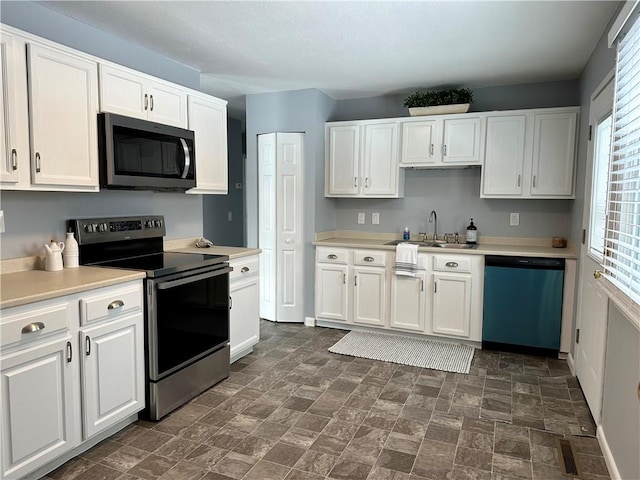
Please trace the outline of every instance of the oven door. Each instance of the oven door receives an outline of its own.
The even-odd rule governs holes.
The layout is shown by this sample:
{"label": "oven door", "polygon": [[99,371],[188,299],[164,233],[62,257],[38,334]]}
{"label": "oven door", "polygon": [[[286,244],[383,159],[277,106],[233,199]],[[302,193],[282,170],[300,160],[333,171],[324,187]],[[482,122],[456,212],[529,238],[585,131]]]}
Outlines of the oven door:
{"label": "oven door", "polygon": [[229,273],[232,269],[225,263],[213,268],[209,267],[183,273],[147,280],[147,326],[146,344],[149,380],[158,381],[176,371],[189,365],[228,344],[229,340]]}

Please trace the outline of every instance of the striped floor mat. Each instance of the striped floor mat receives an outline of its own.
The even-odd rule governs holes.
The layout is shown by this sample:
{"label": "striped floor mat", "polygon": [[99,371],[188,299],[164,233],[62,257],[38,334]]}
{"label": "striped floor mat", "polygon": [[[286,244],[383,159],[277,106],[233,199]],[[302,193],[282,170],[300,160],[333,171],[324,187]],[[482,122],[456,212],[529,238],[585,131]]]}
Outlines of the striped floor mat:
{"label": "striped floor mat", "polygon": [[467,345],[415,338],[392,334],[353,330],[327,350],[333,353],[354,356],[444,371],[459,373],[469,373],[474,352],[474,348]]}

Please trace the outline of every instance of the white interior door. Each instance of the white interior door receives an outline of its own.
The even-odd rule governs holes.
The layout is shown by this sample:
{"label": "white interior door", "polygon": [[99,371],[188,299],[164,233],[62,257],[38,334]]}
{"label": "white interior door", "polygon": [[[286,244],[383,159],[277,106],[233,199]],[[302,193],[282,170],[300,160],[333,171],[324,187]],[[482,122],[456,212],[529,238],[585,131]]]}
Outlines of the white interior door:
{"label": "white interior door", "polygon": [[259,203],[259,246],[262,251],[260,258],[260,317],[274,321],[276,320],[276,300],[275,296],[276,286],[275,274],[276,270],[276,235],[277,231],[276,222],[276,133],[258,135],[259,183],[258,187]]}
{"label": "white interior door", "polygon": [[287,322],[304,322],[303,272],[303,197],[302,184],[303,172],[302,168],[303,156],[303,133],[276,133],[276,198],[277,258],[276,279],[277,291],[276,295],[277,307],[276,321]]}
{"label": "white interior door", "polygon": [[591,137],[589,145],[585,186],[585,206],[583,216],[583,227],[586,233],[585,242],[581,250],[581,264],[579,282],[577,325],[580,334],[576,340],[575,359],[577,375],[596,424],[600,421],[603,386],[604,363],[606,342],[608,297],[597,286],[604,255],[604,232],[606,209],[607,178],[609,165],[614,81],[612,72],[592,95],[590,110]]}

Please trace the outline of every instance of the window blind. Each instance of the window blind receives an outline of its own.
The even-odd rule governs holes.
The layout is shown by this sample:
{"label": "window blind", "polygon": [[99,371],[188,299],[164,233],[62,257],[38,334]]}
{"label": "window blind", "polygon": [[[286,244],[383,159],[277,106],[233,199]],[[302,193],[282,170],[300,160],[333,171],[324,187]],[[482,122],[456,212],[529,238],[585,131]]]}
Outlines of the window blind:
{"label": "window blind", "polygon": [[640,304],[640,22],[636,13],[632,25],[617,45],[616,81],[613,134],[608,186],[606,233],[605,272],[611,281],[623,292]]}

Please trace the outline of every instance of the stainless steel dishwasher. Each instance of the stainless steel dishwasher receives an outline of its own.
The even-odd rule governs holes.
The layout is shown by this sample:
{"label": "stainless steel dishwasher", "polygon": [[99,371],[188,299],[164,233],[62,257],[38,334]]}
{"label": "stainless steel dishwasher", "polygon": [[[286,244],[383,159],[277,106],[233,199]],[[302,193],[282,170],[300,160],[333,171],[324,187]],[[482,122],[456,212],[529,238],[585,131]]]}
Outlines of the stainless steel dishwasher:
{"label": "stainless steel dishwasher", "polygon": [[503,256],[485,256],[485,269],[482,346],[483,348],[534,354],[557,357],[559,351],[562,316],[563,287],[565,263],[565,259]]}

